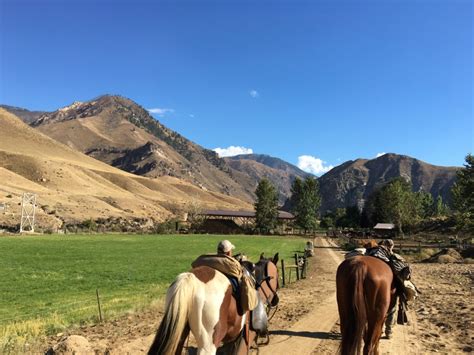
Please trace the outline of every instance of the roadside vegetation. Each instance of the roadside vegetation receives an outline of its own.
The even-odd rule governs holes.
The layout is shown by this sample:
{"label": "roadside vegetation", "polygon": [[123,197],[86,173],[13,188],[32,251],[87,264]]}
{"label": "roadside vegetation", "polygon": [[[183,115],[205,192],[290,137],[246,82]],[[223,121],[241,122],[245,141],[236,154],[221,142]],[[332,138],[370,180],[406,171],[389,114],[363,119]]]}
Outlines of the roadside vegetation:
{"label": "roadside vegetation", "polygon": [[58,332],[67,327],[98,322],[96,289],[98,289],[104,318],[109,320],[127,312],[149,307],[162,299],[170,283],[179,273],[189,270],[191,262],[202,253],[214,253],[218,240],[229,239],[237,248],[236,252],[242,252],[255,262],[262,251],[268,256],[280,252],[280,258],[290,258],[295,251],[304,249],[305,240],[297,238],[251,236],[165,235],[77,235],[71,236],[47,235],[39,236],[4,237],[0,238],[0,315],[0,353],[5,353],[29,343],[40,337]]}

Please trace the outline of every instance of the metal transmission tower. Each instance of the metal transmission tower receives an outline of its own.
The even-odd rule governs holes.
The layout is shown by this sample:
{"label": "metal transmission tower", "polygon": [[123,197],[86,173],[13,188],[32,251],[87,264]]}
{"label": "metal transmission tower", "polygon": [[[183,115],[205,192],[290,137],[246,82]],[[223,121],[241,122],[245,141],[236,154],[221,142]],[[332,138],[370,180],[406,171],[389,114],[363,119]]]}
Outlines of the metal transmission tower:
{"label": "metal transmission tower", "polygon": [[32,193],[24,193],[22,198],[22,202],[21,206],[22,208],[21,212],[21,216],[20,233],[26,231],[34,232],[35,217],[36,199],[36,194]]}

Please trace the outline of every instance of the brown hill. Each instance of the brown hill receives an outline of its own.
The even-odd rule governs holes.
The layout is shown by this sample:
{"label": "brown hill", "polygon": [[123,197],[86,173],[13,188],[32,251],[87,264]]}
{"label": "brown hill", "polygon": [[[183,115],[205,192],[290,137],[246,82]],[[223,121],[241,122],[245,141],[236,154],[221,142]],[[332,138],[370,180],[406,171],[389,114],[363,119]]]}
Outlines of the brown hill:
{"label": "brown hill", "polygon": [[457,167],[449,167],[435,166],[407,156],[389,153],[372,160],[362,159],[346,162],[334,168],[319,178],[322,201],[321,211],[323,212],[337,208],[357,205],[362,206],[364,202],[375,189],[396,177],[403,177],[411,182],[413,191],[422,191],[430,192],[435,198],[440,194],[445,202],[450,200],[450,189],[455,179]]}
{"label": "brown hill", "polygon": [[296,177],[303,179],[312,175],[303,171],[297,167],[289,163],[278,158],[272,157],[268,155],[258,154],[247,154],[224,158],[226,162],[235,170],[245,173],[247,175],[258,184],[258,181],[265,177],[271,181],[277,189],[279,193],[279,201],[282,206],[291,195],[291,184]]}
{"label": "brown hill", "polygon": [[[164,126],[156,120],[144,109],[133,101],[123,97],[106,95],[84,103],[78,102],[53,112],[39,112],[5,106],[8,111],[21,115],[22,119],[52,138],[86,154],[118,168],[138,175],[154,177],[161,176],[172,176],[187,180],[193,184],[209,191],[216,191],[251,202],[255,197],[254,192],[261,178],[266,176],[274,183],[279,192],[279,198],[282,205],[289,196],[291,184],[295,176],[304,177],[309,175],[296,167],[280,159],[264,155],[251,154],[228,158],[221,158],[214,152],[198,145]],[[35,119],[31,122],[34,113]]]}
{"label": "brown hill", "polygon": [[6,213],[0,213],[0,225],[14,226],[19,223],[20,201],[22,192],[35,192],[38,196],[38,222],[44,227],[58,227],[65,223],[92,219],[113,217],[134,218],[146,218],[161,222],[174,212],[188,208],[190,202],[195,201],[205,208],[249,209],[250,205],[235,198],[214,192],[210,192],[186,182],[170,176],[155,178],[140,177],[115,168],[72,149],[46,136],[25,124],[11,114],[0,108],[0,178],[2,182],[0,186],[0,202],[5,202],[9,205]]}
{"label": "brown hill", "polygon": [[131,100],[123,97],[106,95],[84,103],[78,102],[50,113],[45,113],[30,124],[50,137],[92,157],[123,170],[136,174],[150,177],[171,176],[186,180],[206,190],[219,192],[249,201],[253,200],[254,182],[242,173],[233,170],[214,152],[198,145],[164,126],[150,115],[146,110]]}

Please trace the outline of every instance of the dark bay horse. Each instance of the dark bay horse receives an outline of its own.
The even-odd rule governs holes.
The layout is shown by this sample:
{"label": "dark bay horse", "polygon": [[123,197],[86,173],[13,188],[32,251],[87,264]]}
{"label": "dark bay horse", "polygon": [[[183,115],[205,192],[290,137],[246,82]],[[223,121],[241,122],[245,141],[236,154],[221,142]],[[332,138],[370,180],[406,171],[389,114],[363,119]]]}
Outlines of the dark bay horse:
{"label": "dark bay horse", "polygon": [[378,354],[378,346],[384,322],[388,311],[394,300],[394,286],[393,273],[388,264],[381,260],[370,256],[356,256],[345,260],[339,265],[336,276],[337,290],[337,298],[340,320],[340,326],[342,337],[340,352],[344,355],[361,354],[362,338],[364,342],[363,354]]}
{"label": "dark bay horse", "polygon": [[[224,274],[212,268],[205,266],[200,266],[178,276],[167,291],[164,315],[148,354],[172,355],[181,354],[186,339],[191,331],[196,340],[199,354],[216,354],[217,348],[222,344],[237,343],[241,337],[244,328],[249,319],[249,314],[241,311],[233,294],[231,282]],[[278,254],[272,259],[261,258],[255,267],[268,277],[262,279],[262,288],[265,287],[265,292],[259,291],[260,296],[265,303],[275,304],[278,299],[276,294],[278,275],[276,265]],[[244,340],[232,351],[239,354],[246,354],[249,347]]]}

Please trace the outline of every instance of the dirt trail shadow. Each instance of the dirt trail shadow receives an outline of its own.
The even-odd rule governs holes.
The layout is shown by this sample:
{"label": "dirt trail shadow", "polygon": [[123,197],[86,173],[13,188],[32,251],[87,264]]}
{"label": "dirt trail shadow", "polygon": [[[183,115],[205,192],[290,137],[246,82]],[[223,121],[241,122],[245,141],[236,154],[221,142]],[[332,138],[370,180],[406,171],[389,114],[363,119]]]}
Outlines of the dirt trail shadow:
{"label": "dirt trail shadow", "polygon": [[283,335],[292,336],[303,337],[319,339],[323,339],[340,340],[342,336],[338,333],[326,332],[314,332],[300,331],[278,330],[273,330],[275,331],[271,331],[271,335]]}

